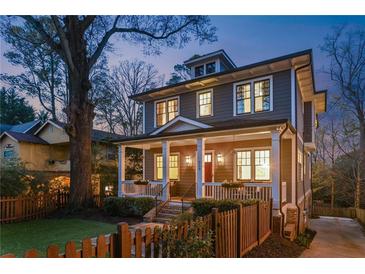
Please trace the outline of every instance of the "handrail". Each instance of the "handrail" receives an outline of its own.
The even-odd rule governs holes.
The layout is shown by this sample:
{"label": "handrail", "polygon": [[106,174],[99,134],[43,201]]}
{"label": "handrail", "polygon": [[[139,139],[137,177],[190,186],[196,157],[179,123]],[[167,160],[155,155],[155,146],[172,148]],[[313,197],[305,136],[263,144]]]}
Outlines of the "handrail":
{"label": "handrail", "polygon": [[158,205],[158,200],[157,200],[160,195],[162,194],[166,187],[168,187],[170,183],[170,181],[168,181],[164,187],[163,185],[163,188],[156,194],[155,199],[155,215],[157,219],[158,211],[157,209]]}
{"label": "handrail", "polygon": [[181,200],[182,210],[182,214],[184,211],[184,199],[189,192],[195,184],[191,184],[187,191],[182,195]]}

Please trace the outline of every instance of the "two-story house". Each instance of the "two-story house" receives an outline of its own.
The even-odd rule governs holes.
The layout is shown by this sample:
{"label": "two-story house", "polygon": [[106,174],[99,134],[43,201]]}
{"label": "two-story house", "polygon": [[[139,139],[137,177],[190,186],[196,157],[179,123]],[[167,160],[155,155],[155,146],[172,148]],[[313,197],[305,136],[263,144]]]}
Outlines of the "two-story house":
{"label": "two-story house", "polygon": [[[316,147],[314,140],[317,114],[326,111],[326,91],[316,91],[314,81],[312,51],[306,50],[248,65],[237,67],[223,49],[186,61],[185,65],[190,68],[191,80],[147,91],[133,96],[133,99],[143,104],[143,135],[120,139],[117,143],[119,147],[119,195],[160,195],[161,201],[177,201],[204,197],[214,199],[250,199],[273,200],[274,225],[280,230],[285,221],[288,208],[297,209],[297,228],[302,231],[305,227],[306,217],[311,206],[311,156]],[[125,147],[142,148],[144,157],[143,176],[150,183],[143,187],[125,179]],[[236,188],[226,186],[233,182],[243,186]]]}

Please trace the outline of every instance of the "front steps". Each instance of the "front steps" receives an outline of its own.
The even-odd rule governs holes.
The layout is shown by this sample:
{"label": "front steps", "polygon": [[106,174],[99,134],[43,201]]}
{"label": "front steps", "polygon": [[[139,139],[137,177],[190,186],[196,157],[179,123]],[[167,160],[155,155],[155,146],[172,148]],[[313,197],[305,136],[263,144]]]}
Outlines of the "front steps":
{"label": "front steps", "polygon": [[[179,201],[168,201],[161,206],[158,211],[157,218],[155,213],[155,209],[153,209],[154,216],[151,216],[151,214],[149,214],[150,218],[152,217],[152,221],[156,223],[164,223],[162,224],[168,223],[178,215],[182,213],[182,203]],[[189,202],[184,202],[184,212],[189,210],[191,207],[191,203]]]}

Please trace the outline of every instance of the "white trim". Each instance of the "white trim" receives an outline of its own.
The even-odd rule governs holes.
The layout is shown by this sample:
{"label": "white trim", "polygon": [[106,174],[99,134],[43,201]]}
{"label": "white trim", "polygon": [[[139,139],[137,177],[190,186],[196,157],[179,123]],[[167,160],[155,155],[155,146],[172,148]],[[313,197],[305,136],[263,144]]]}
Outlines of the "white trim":
{"label": "white trim", "polygon": [[[214,97],[213,88],[211,88],[202,90],[196,92],[196,118],[200,118],[213,117],[214,115]],[[209,115],[200,116],[200,110],[199,99],[199,95],[203,93],[207,93],[210,92],[211,94],[211,114]]]}
{"label": "white trim", "polygon": [[2,133],[0,137],[0,141],[2,139],[5,134],[7,136],[16,142],[18,143],[19,142],[15,137],[11,136],[11,134],[5,131],[5,132]]}
{"label": "white trim", "polygon": [[201,128],[211,128],[211,126],[207,124],[197,121],[181,116],[177,116],[172,120],[168,122],[164,125],[149,134],[152,135],[156,135],[176,123],[180,121],[180,122],[184,122]]}
{"label": "white trim", "polygon": [[[262,76],[264,77],[253,78],[248,80],[244,80],[239,82],[233,83],[233,116],[242,116],[251,114],[264,113],[266,112],[273,111],[273,102],[274,104],[273,97],[273,75]],[[270,108],[269,110],[259,111],[255,112],[255,104],[254,87],[254,83],[259,81],[263,81],[264,80],[269,80],[270,82]],[[249,112],[237,114],[236,101],[236,87],[239,85],[248,84],[246,83],[250,83],[250,99],[251,111]]]}
{"label": "white trim", "polygon": [[296,105],[295,99],[296,95],[296,78],[295,71],[292,67],[291,72],[291,123],[292,125],[296,125]]}
{"label": "white trim", "polygon": [[[155,181],[160,181],[163,179],[157,179],[157,169],[156,160],[157,156],[163,156],[163,154],[161,153],[154,153],[154,158],[153,167],[154,165],[153,177]],[[180,152],[171,152],[170,150],[170,155],[168,156],[177,155],[178,155],[178,179],[175,181],[180,181],[181,165],[181,161]],[[173,180],[175,180],[174,178]]]}
{"label": "white trim", "polygon": [[144,135],[146,130],[145,129],[146,124],[145,121],[146,116],[145,115],[145,105],[146,105],[144,101],[143,103],[143,111],[142,115],[143,113],[142,120],[143,118],[142,123],[142,127],[143,133]]}
{"label": "white trim", "polygon": [[42,131],[44,127],[48,124],[50,124],[62,130],[64,130],[64,128],[58,125],[52,121],[51,120],[47,120],[33,135],[37,135],[40,131]]}
{"label": "white trim", "polygon": [[[154,112],[154,128],[160,128],[167,124],[169,122],[168,119],[168,106],[167,101],[173,100],[176,99],[178,100],[178,112],[176,117],[175,118],[179,116],[180,114],[180,96],[172,96],[174,97],[170,97],[154,101],[154,109],[153,114]],[[157,103],[161,103],[159,102],[165,102],[166,104],[166,123],[163,125],[159,127],[157,125],[157,120],[156,122],[157,117],[157,113],[156,108]],[[175,119],[171,120],[172,121]]]}

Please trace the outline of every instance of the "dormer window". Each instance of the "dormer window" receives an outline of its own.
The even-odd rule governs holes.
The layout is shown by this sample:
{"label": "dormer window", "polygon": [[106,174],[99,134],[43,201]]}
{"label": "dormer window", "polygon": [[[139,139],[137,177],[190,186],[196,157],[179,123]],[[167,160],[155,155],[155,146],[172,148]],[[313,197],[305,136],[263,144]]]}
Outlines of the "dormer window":
{"label": "dormer window", "polygon": [[215,62],[211,62],[211,63],[206,64],[206,74],[208,74],[215,73],[216,71],[216,64]]}
{"label": "dormer window", "polygon": [[199,65],[201,66],[196,66],[195,69],[195,77],[199,77],[204,75],[204,65]]}

